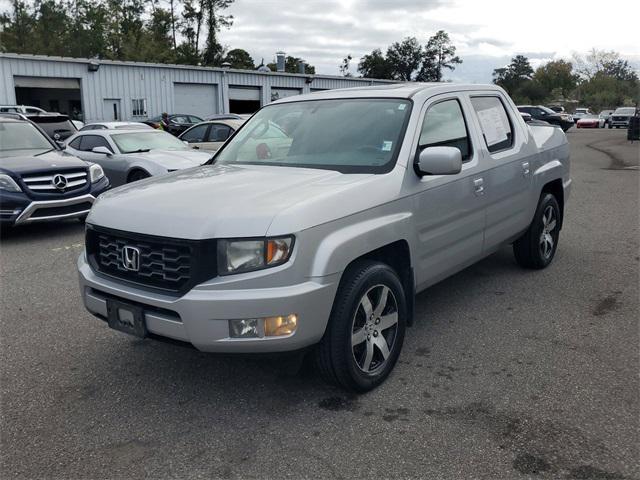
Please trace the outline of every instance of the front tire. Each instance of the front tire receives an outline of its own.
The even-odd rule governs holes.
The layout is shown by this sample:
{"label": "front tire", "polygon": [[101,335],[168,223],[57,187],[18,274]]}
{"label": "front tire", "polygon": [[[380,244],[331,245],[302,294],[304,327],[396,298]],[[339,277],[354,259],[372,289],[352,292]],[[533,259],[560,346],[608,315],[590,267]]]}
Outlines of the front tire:
{"label": "front tire", "polygon": [[315,351],[315,359],[318,370],[325,380],[338,385],[347,390],[358,392],[366,392],[380,385],[392,371],[400,353],[404,338],[407,319],[407,305],[403,286],[396,272],[391,268],[383,263],[366,260],[357,262],[346,270],[341,281],[338,289],[325,335]]}
{"label": "front tire", "polygon": [[513,245],[514,255],[518,264],[524,268],[535,269],[544,269],[552,262],[557,248],[559,237],[561,213],[558,202],[553,194],[543,192],[537,207],[533,220],[528,229]]}

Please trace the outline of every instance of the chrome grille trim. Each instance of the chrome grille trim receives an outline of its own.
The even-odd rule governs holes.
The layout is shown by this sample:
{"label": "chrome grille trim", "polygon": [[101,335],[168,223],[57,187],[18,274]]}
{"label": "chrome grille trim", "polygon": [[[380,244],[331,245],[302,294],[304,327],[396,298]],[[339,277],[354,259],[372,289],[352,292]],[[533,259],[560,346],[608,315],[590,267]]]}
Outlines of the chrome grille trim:
{"label": "chrome grille trim", "polygon": [[[78,171],[63,172],[55,171],[46,174],[28,175],[23,175],[22,180],[29,190],[40,193],[53,192],[58,193],[70,191],[85,186],[88,182],[88,173],[85,169]],[[61,175],[67,179],[67,185],[65,189],[61,190],[57,189],[53,184],[53,178],[57,175]]]}

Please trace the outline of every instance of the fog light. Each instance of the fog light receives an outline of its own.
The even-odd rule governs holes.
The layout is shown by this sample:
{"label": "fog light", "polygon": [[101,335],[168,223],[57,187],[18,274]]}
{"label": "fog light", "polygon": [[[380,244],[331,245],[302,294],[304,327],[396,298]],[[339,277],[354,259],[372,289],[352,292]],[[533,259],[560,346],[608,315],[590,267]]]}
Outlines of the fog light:
{"label": "fog light", "polygon": [[287,316],[268,317],[264,319],[264,330],[265,336],[280,336],[289,335],[295,332],[297,327],[297,314],[291,314]]}
{"label": "fog light", "polygon": [[237,319],[233,320],[229,320],[229,332],[231,338],[257,338],[262,336],[259,328],[261,319]]}

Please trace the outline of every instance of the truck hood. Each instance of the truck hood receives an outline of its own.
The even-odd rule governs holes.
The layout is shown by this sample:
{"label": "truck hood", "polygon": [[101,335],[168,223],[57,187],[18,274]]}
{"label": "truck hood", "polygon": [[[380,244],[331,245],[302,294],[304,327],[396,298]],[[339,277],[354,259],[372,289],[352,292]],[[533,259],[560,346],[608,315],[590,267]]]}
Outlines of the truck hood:
{"label": "truck hood", "polygon": [[[328,170],[265,166],[210,165],[190,169],[122,186],[103,194],[94,205],[87,221],[92,224],[127,231],[153,235],[192,239],[264,236],[273,234],[292,233],[335,219],[384,200],[384,192],[373,190],[371,183],[386,175],[360,174],[344,174]],[[399,187],[401,182],[392,182]]]}
{"label": "truck hood", "polygon": [[167,150],[152,150],[148,152],[129,154],[140,159],[148,160],[169,170],[176,170],[199,166],[206,162],[211,158],[212,154],[190,150],[179,151]]}
{"label": "truck hood", "polygon": [[68,168],[87,168],[88,164],[78,158],[64,152],[54,150],[44,153],[34,155],[32,151],[25,150],[16,152],[14,156],[0,157],[0,169],[18,174],[22,174],[57,169],[62,170]]}

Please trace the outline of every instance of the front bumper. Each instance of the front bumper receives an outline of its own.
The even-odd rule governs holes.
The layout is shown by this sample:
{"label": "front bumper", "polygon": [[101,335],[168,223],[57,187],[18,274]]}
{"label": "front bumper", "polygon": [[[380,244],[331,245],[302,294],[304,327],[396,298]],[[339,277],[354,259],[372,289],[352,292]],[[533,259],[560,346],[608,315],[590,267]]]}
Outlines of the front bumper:
{"label": "front bumper", "polygon": [[70,218],[79,218],[87,215],[98,196],[109,188],[108,178],[104,177],[95,183],[87,193],[71,197],[53,200],[34,200],[22,192],[3,192],[0,201],[0,224],[5,225],[17,225],[43,221],[60,220]]}
{"label": "front bumper", "polygon": [[[323,335],[329,318],[339,279],[339,274],[317,278],[292,286],[237,289],[211,289],[211,285],[195,287],[183,296],[178,298],[151,292],[123,284],[95,273],[89,265],[84,253],[78,258],[79,283],[85,306],[89,312],[103,319],[107,318],[107,299],[111,298],[142,306],[147,329],[152,334],[171,339],[190,343],[199,350],[207,352],[246,353],[260,353],[283,352],[297,350],[319,342]],[[228,320],[287,315],[293,313],[298,314],[298,329],[290,336],[234,339],[229,337]]]}

